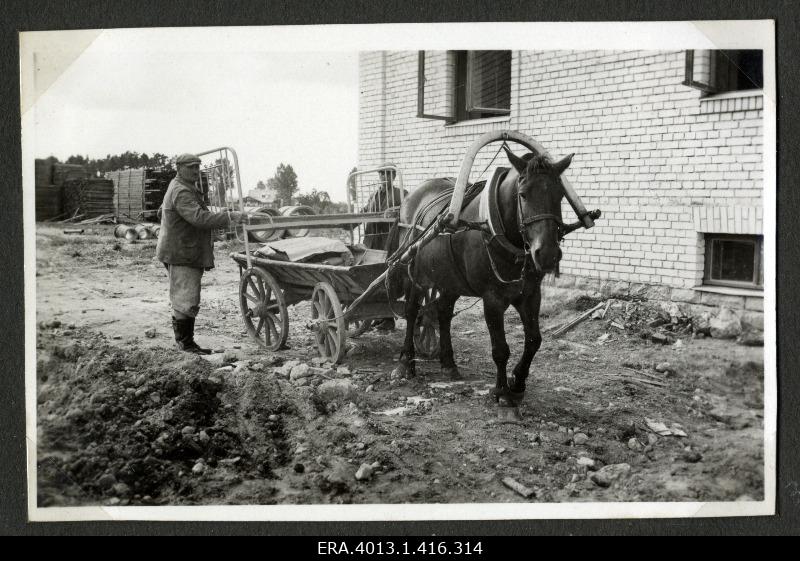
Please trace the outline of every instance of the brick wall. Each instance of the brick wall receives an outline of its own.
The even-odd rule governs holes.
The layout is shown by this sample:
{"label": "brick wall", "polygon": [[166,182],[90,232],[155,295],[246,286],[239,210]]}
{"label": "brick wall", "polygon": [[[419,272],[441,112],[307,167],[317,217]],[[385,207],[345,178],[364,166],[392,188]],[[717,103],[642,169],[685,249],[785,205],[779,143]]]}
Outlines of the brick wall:
{"label": "brick wall", "polygon": [[[456,175],[466,149],[475,138],[486,131],[505,128],[522,131],[536,139],[555,157],[576,153],[567,175],[589,209],[600,208],[604,214],[593,230],[575,232],[564,242],[561,272],[566,276],[659,285],[683,289],[699,285],[703,274],[703,232],[736,233],[761,233],[762,177],[762,101],[760,93],[725,94],[702,100],[700,91],[683,85],[685,66],[684,52],[514,51],[512,57],[512,96],[510,117],[448,125],[441,121],[417,118],[417,52],[367,52],[360,54],[360,105],[359,168],[391,161],[404,170],[407,189],[433,177]],[[454,73],[452,52],[429,52],[426,56],[425,113],[446,112]],[[475,162],[472,181],[488,166],[497,149],[485,149]],[[572,212],[565,201],[564,216],[571,220]],[[704,65],[703,53],[698,54],[694,64]],[[507,164],[502,155],[494,163]],[[721,213],[732,219],[719,220]]]}

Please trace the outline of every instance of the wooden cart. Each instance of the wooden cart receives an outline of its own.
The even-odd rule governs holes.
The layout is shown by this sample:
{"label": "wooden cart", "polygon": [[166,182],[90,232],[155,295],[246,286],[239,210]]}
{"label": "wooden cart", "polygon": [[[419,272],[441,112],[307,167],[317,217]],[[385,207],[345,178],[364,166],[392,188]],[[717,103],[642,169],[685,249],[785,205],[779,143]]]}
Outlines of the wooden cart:
{"label": "wooden cart", "polygon": [[[402,316],[404,309],[403,301],[391,298],[387,293],[385,283],[375,283],[376,279],[385,277],[387,251],[366,248],[358,242],[364,233],[364,225],[372,223],[396,224],[401,200],[391,201],[389,209],[379,212],[360,212],[370,189],[363,190],[359,178],[392,172],[402,191],[402,176],[395,166],[387,165],[373,169],[355,172],[348,177],[348,202],[351,212],[346,214],[303,216],[263,216],[265,224],[245,226],[245,232],[278,229],[300,228],[311,230],[341,228],[351,236],[350,248],[356,264],[346,266],[276,260],[258,256],[251,248],[248,235],[241,236],[246,251],[230,254],[240,267],[239,302],[244,323],[249,335],[265,348],[275,351],[285,346],[288,339],[288,307],[303,301],[311,301],[311,314],[306,325],[314,332],[317,350],[322,357],[334,363],[339,362],[345,355],[347,338],[360,336],[373,321]],[[424,309],[417,322],[415,340],[420,356],[434,358],[439,348],[438,323],[435,313],[435,293],[431,291],[425,297]],[[352,305],[358,299],[358,306]]]}

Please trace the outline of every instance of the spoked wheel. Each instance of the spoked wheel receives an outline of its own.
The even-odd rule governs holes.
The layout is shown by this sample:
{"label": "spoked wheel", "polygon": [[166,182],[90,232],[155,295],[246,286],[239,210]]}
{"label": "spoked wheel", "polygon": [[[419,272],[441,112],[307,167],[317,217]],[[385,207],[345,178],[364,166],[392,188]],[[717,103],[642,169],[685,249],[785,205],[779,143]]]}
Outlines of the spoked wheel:
{"label": "spoked wheel", "polygon": [[283,293],[274,277],[262,269],[258,268],[252,268],[245,271],[241,278],[239,296],[240,308],[247,331],[260,345],[271,351],[276,351],[284,346],[288,337],[288,312]]}
{"label": "spoked wheel", "polygon": [[437,289],[427,289],[423,295],[420,307],[420,312],[417,317],[414,329],[414,343],[416,351],[422,358],[433,359],[438,357],[440,347],[437,306],[436,301],[440,295]]}
{"label": "spoked wheel", "polygon": [[373,320],[354,320],[349,322],[348,329],[348,335],[352,338],[356,338],[362,335],[368,331],[373,326],[374,322]]}
{"label": "spoked wheel", "polygon": [[343,315],[342,307],[338,297],[332,286],[326,282],[321,282],[316,284],[312,294],[312,322],[318,351],[321,356],[334,363],[338,363],[343,357],[345,353],[345,344],[347,336],[347,327]]}

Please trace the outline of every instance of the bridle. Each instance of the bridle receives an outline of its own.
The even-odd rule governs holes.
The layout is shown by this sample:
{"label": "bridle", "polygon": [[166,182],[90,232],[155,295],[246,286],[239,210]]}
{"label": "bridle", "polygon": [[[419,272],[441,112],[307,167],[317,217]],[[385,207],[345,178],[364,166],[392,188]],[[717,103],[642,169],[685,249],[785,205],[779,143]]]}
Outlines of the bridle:
{"label": "bridle", "polygon": [[543,213],[525,217],[522,208],[522,202],[523,198],[521,194],[522,180],[523,176],[520,174],[517,178],[516,182],[517,192],[517,216],[518,228],[523,244],[523,248],[526,254],[530,252],[531,244],[527,236],[527,226],[538,221],[551,220],[557,224],[558,230],[558,241],[564,238],[564,225],[561,217],[555,214],[549,213]]}

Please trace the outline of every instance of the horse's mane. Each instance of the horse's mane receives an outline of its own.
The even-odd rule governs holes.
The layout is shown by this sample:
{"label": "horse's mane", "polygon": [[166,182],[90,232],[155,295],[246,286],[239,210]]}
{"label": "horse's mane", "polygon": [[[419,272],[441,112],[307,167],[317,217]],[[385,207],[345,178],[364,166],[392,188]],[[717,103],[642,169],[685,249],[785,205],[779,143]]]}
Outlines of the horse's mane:
{"label": "horse's mane", "polygon": [[536,155],[532,153],[528,153],[523,156],[523,159],[527,160],[527,171],[529,174],[542,173],[551,173],[554,171],[553,166],[553,162],[546,154]]}

